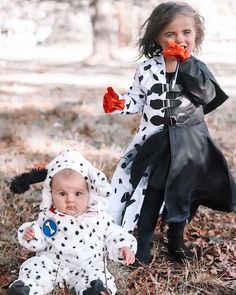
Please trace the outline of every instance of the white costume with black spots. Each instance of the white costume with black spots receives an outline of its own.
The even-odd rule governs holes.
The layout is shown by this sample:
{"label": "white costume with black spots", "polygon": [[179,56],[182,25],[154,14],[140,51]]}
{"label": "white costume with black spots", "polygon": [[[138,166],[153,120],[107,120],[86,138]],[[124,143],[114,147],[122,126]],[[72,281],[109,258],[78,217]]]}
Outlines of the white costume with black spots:
{"label": "white costume with black spots", "polygon": [[[138,147],[144,143],[151,135],[163,129],[163,125],[157,126],[150,123],[151,118],[156,115],[163,117],[165,113],[160,110],[153,109],[150,105],[151,100],[158,99],[164,100],[166,97],[166,93],[156,93],[153,91],[150,95],[146,95],[156,82],[164,84],[166,83],[165,72],[165,64],[163,56],[152,58],[139,64],[137,68],[133,83],[127,94],[123,94],[120,98],[125,100],[125,108],[121,111],[116,110],[112,114],[118,114],[125,115],[129,114],[142,113],[139,127],[135,136],[122,157],[116,169],[112,179],[113,194],[109,198],[109,212],[111,212],[114,219],[117,224],[122,224],[122,226],[128,230],[134,231],[133,230],[137,222],[140,211],[142,206],[146,188],[148,183],[148,171],[146,175],[147,177],[143,177],[134,192],[130,180],[130,168],[133,160],[136,155]],[[126,205],[127,207],[121,223],[121,218]],[[131,203],[127,200],[133,192]]]}
{"label": "white costume with black spots", "polygon": [[[21,266],[18,280],[20,280],[30,287],[30,291],[29,295],[40,295],[47,294],[52,291],[56,284],[66,282],[70,289],[74,288],[77,294],[81,294],[90,286],[90,282],[99,278],[113,295],[117,292],[113,276],[108,271],[104,257],[107,253],[109,258],[115,261],[119,261],[119,249],[124,246],[128,246],[136,253],[136,241],[134,237],[126,232],[123,228],[115,224],[111,216],[106,213],[106,198],[110,193],[110,187],[104,174],[93,166],[76,151],[66,151],[58,156],[49,164],[47,177],[45,181],[42,196],[41,211],[37,220],[23,224],[18,231],[18,238],[22,246],[37,252],[37,255],[25,261]],[[83,175],[88,184],[89,190],[89,204],[87,212],[77,217],[66,215],[59,212],[52,207],[52,200],[50,182],[54,174],[66,168],[72,169]],[[28,227],[33,227],[35,231],[35,239],[29,241],[23,240],[24,229]]]}

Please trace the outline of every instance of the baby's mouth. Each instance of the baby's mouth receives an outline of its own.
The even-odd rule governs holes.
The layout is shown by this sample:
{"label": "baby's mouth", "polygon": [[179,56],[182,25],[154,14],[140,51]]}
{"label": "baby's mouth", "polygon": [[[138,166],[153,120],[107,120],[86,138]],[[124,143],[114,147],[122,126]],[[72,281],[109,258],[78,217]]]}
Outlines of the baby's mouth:
{"label": "baby's mouth", "polygon": [[76,209],[72,206],[70,206],[66,207],[67,210],[71,210],[69,211]]}

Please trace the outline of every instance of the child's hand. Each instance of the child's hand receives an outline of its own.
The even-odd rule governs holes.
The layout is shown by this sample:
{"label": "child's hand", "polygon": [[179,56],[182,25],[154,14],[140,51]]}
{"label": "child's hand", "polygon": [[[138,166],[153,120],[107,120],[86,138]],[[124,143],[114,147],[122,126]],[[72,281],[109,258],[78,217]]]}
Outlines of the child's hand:
{"label": "child's hand", "polygon": [[31,227],[27,227],[29,228],[26,228],[24,233],[23,238],[24,239],[28,241],[29,241],[35,238],[35,233],[33,228]]}
{"label": "child's hand", "polygon": [[119,257],[120,257],[124,258],[127,265],[133,264],[135,261],[135,257],[132,251],[129,247],[125,246],[121,248],[119,253]]}
{"label": "child's hand", "polygon": [[168,46],[170,47],[164,49],[163,52],[162,51],[164,57],[174,57],[179,61],[184,61],[188,59],[191,55],[190,51],[186,48],[182,47],[178,44],[174,42],[168,42]]}
{"label": "child's hand", "polygon": [[115,110],[123,110],[124,108],[125,101],[124,99],[120,100],[118,94],[114,91],[112,87],[108,87],[107,90],[108,91],[104,94],[103,101],[103,108],[106,113],[109,113],[114,111]]}

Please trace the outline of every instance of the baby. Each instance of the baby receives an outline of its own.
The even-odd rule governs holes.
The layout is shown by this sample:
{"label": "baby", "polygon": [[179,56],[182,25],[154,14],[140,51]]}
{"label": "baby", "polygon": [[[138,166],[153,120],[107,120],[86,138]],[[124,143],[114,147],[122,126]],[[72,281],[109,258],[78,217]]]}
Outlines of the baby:
{"label": "baby", "polygon": [[77,294],[116,294],[116,288],[114,278],[108,270],[106,263],[106,256],[115,261],[123,260],[128,265],[133,263],[135,259],[134,255],[137,247],[135,238],[121,227],[114,223],[111,216],[106,211],[106,198],[110,193],[110,186],[104,174],[98,170],[75,150],[68,150],[56,157],[49,165],[46,171],[46,178],[43,185],[42,198],[39,215],[37,221],[27,222],[20,226],[18,233],[19,242],[23,247],[36,252],[36,256],[30,258],[21,265],[18,279],[11,284],[9,292],[10,295],[41,295],[50,293],[56,285],[65,283],[69,289],[74,289]]}

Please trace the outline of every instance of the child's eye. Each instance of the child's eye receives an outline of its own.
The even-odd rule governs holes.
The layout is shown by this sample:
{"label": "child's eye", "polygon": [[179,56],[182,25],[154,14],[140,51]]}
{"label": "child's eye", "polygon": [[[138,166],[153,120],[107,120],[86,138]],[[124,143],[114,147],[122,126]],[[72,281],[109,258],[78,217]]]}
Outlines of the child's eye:
{"label": "child's eye", "polygon": [[170,38],[168,37],[173,37],[174,35],[174,33],[172,32],[167,32],[166,34],[165,32],[165,37]]}
{"label": "child's eye", "polygon": [[61,196],[65,196],[65,192],[59,192],[60,197]]}
{"label": "child's eye", "polygon": [[193,32],[190,30],[185,30],[184,33],[186,35],[191,34]]}
{"label": "child's eye", "polygon": [[76,196],[80,196],[81,194],[81,192],[76,192]]}

